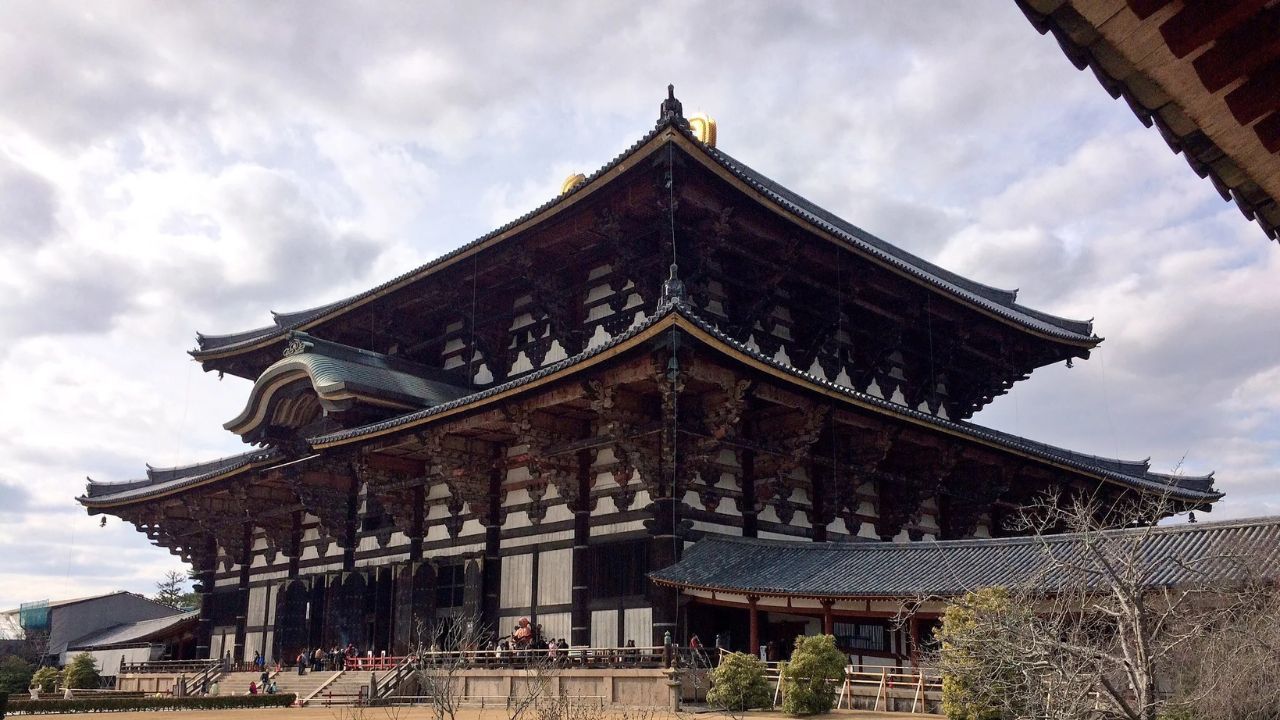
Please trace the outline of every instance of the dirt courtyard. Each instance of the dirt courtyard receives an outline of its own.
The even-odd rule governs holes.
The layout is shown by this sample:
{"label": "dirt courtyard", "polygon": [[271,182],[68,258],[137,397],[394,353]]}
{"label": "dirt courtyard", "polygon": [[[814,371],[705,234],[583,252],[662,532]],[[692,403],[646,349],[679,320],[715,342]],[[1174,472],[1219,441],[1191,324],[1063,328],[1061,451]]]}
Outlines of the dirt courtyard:
{"label": "dirt courtyard", "polygon": [[[310,707],[279,709],[124,712],[107,714],[111,720],[163,720],[170,717],[192,720],[247,720],[261,718],[268,720],[432,720],[432,712],[426,708],[331,708]],[[605,716],[604,720],[731,720],[725,715],[711,712],[674,714],[646,709],[619,709]],[[937,720],[941,716],[903,713],[890,713],[838,710],[822,717],[838,720],[909,720],[913,718],[925,720]],[[487,709],[465,708],[460,712],[458,720],[510,720],[502,708]],[[785,720],[788,716],[778,712],[751,712],[746,715],[747,720]],[[55,715],[13,716],[39,718],[79,717],[84,714],[59,714]]]}

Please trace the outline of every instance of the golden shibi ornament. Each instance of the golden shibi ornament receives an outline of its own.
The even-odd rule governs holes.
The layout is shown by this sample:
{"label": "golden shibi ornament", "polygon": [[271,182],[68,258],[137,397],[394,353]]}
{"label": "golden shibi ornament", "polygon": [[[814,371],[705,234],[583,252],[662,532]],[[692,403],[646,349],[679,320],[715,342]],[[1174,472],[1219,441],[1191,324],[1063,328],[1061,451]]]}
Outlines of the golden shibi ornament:
{"label": "golden shibi ornament", "polygon": [[716,121],[703,112],[698,112],[689,117],[688,121],[691,131],[699,141],[708,146],[714,148],[716,145]]}
{"label": "golden shibi ornament", "polygon": [[567,193],[582,184],[585,183],[586,179],[584,175],[580,173],[575,173],[570,175],[564,180],[560,189],[560,194],[563,195]]}

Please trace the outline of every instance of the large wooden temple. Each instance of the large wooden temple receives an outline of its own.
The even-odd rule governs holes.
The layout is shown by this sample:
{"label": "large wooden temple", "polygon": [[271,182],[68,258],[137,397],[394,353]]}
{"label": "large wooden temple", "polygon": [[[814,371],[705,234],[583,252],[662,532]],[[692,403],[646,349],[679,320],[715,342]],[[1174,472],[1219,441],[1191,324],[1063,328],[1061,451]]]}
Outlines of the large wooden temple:
{"label": "large wooden temple", "polygon": [[206,369],[253,381],[243,412],[225,426],[256,448],[241,455],[178,468],[149,468],[141,481],[91,483],[80,501],[91,512],[118,515],[194,566],[201,595],[200,653],[205,656],[291,658],[300,648],[344,644],[399,653],[438,617],[464,614],[503,634],[522,616],[577,646],[645,645],[723,633],[726,644],[746,646],[710,604],[648,576],[676,563],[687,546],[704,537],[729,536],[809,543],[918,541],[1006,536],[1005,518],[1045,491],[1112,497],[1159,492],[1185,508],[1207,508],[1220,497],[1210,478],[1153,474],[1147,464],[1076,453],[982,427],[967,418],[1040,366],[1086,358],[1100,341],[1088,322],[1061,318],[1017,304],[1016,293],[975,283],[894,247],[803,199],[716,148],[712,121],[686,116],[670,92],[654,129],[590,177],[572,176],[559,196],[525,216],[381,286],[322,307],[275,315],[268,327],[230,335],[200,335],[193,356]]}

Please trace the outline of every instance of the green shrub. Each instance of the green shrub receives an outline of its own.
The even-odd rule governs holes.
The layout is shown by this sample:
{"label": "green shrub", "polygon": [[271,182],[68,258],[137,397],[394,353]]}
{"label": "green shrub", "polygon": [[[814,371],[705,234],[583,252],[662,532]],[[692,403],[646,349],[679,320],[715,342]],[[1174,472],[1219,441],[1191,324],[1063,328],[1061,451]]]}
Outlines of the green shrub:
{"label": "green shrub", "polygon": [[64,687],[75,689],[96,689],[100,687],[100,677],[94,657],[89,652],[82,652],[74,657],[63,671],[63,683]]}
{"label": "green shrub", "polygon": [[969,593],[958,603],[950,605],[944,613],[942,625],[938,632],[941,643],[941,665],[943,674],[942,710],[950,720],[1002,720],[1004,699],[998,696],[999,686],[1011,687],[1017,683],[1016,678],[1009,678],[1008,682],[993,682],[1002,671],[985,666],[985,655],[982,651],[992,633],[1001,632],[1002,624],[991,620],[1012,611],[1006,589],[995,587]]}
{"label": "green shrub", "polygon": [[57,689],[57,685],[61,679],[61,672],[56,668],[49,666],[39,668],[33,675],[32,682],[39,688],[40,692],[52,693]]}
{"label": "green shrub", "polygon": [[21,658],[16,656],[7,656],[0,664],[0,696],[6,695],[10,693],[25,693],[30,686],[34,670],[34,666]]}
{"label": "green shrub", "polygon": [[112,698],[111,697],[37,700],[10,698],[8,709],[9,713],[46,714],[92,712],[144,711],[149,710],[195,710],[288,707],[297,699],[295,694],[280,695],[259,695],[173,698],[168,697]]}
{"label": "green shrub", "polygon": [[836,646],[834,637],[829,635],[797,637],[791,661],[783,665],[782,676],[784,684],[783,711],[794,716],[810,715],[828,712],[832,709],[837,692],[844,678],[846,659],[844,655]]}
{"label": "green shrub", "polygon": [[741,711],[770,705],[772,698],[766,675],[766,665],[755,656],[738,652],[724,656],[719,666],[711,672],[711,688],[707,695],[707,703],[713,707],[734,711]]}

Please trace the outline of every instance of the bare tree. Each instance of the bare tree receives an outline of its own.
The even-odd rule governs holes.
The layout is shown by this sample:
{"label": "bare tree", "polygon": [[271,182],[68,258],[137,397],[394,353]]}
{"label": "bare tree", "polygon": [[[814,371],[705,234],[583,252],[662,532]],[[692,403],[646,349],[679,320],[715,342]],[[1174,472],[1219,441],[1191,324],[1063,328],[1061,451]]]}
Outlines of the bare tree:
{"label": "bare tree", "polygon": [[[1005,600],[992,603],[990,593],[946,600],[949,620],[942,630],[943,650],[938,662],[952,681],[974,689],[998,717],[1155,720],[1170,700],[1185,653],[1212,633],[1242,634],[1241,618],[1256,615],[1262,590],[1252,576],[1250,549],[1220,543],[1207,552],[1201,547],[1182,553],[1173,542],[1158,547],[1156,522],[1178,508],[1166,497],[1130,497],[1107,506],[1088,496],[1069,499],[1055,493],[1031,505],[1016,522],[1017,528],[1029,534],[1035,547],[1033,569],[1024,569],[1022,579],[1000,590]],[[1181,688],[1181,702],[1195,705],[1211,690],[1201,686]]]}
{"label": "bare tree", "polygon": [[456,720],[466,696],[464,671],[472,665],[471,654],[481,647],[486,634],[476,618],[468,616],[451,616],[439,620],[429,634],[425,624],[419,624],[414,655],[418,658],[415,676],[421,693],[427,697],[434,720]]}

